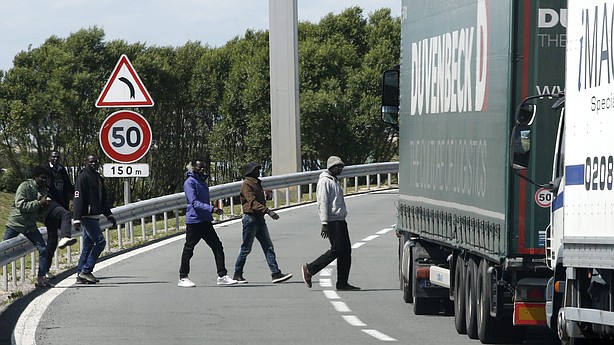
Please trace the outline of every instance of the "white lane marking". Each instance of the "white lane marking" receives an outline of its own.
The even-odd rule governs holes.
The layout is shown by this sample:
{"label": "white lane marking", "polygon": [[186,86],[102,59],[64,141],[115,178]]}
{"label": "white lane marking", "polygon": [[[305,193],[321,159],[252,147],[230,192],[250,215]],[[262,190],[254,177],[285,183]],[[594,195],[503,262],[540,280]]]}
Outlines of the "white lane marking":
{"label": "white lane marking", "polygon": [[[369,335],[380,341],[397,341],[397,339],[391,337],[379,331],[372,329],[361,329],[364,333]],[[371,235],[365,238],[360,242],[355,243],[352,247],[354,249],[358,248],[364,245],[365,243],[377,238],[381,235],[393,230],[395,225],[392,225],[393,228],[389,228],[383,229],[377,232],[376,235]],[[354,315],[342,315],[345,321],[351,325],[357,327],[364,327],[368,326]],[[336,311],[341,313],[346,312],[352,312],[345,302],[340,301],[330,301]],[[340,299],[339,295],[334,290],[323,290],[323,292],[328,299]],[[320,276],[331,276],[332,266],[336,266],[336,260],[321,271]],[[332,281],[329,279],[320,279],[320,285],[322,285],[322,281],[325,280]]]}
{"label": "white lane marking", "polygon": [[391,337],[385,334],[373,329],[362,329],[363,332],[381,341],[397,341],[397,339]]}
{"label": "white lane marking", "polygon": [[350,308],[343,302],[339,301],[330,301],[330,302],[333,306],[337,312],[351,312]]}
{"label": "white lane marking", "polygon": [[379,237],[379,235],[372,235],[370,236],[369,236],[361,240],[362,241],[367,242]]}
{"label": "white lane marking", "polygon": [[342,315],[343,319],[351,325],[354,326],[359,327],[363,327],[367,325],[364,323],[354,315]]}
{"label": "white lane marking", "polygon": [[336,291],[332,290],[323,290],[324,295],[329,299],[340,299],[340,297],[337,293]]}
{"label": "white lane marking", "polygon": [[385,228],[387,229],[383,229],[377,232],[376,233],[376,234],[381,235],[388,233],[388,232],[393,230],[393,228]]}
{"label": "white lane marking", "polygon": [[[45,310],[53,300],[69,287],[75,284],[75,276],[69,276],[60,282],[55,286],[33,300],[23,312],[17,322],[13,331],[12,345],[36,345],[35,333],[39,323]],[[149,251],[178,240],[183,240],[184,236],[175,236],[175,237],[138,249],[117,256],[100,262],[96,264],[95,271],[102,269],[121,261],[139,254]]]}
{"label": "white lane marking", "polygon": [[331,279],[320,279],[319,282],[320,286],[323,287],[332,287],[332,284]]}

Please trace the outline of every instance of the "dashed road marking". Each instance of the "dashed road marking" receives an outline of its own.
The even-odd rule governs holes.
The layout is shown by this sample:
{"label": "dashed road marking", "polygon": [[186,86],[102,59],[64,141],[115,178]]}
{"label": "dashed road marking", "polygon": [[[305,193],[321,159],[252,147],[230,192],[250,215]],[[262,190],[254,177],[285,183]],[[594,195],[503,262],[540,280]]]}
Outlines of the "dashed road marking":
{"label": "dashed road marking", "polygon": [[[397,339],[391,337],[375,329],[361,329],[364,333],[369,335],[380,341],[397,341]],[[393,224],[393,228],[389,228],[383,229],[377,232],[376,235],[372,235],[365,238],[360,242],[355,243],[352,247],[354,249],[358,248],[365,244],[365,243],[377,238],[381,235],[393,230],[394,226]],[[352,326],[359,327],[366,327],[367,325],[354,315],[342,315],[343,319]],[[351,310],[344,301],[330,301],[331,304],[337,312],[344,313],[351,312]],[[320,277],[330,277],[332,273],[332,267],[336,265],[336,260],[320,271]],[[322,291],[326,297],[331,300],[341,299],[339,295],[333,290],[325,290]],[[319,283],[321,287],[332,287],[332,282],[330,278],[326,278],[324,279],[320,278]]]}
{"label": "dashed road marking", "polygon": [[319,282],[320,286],[323,287],[332,287],[332,283],[331,279],[320,279]]}
{"label": "dashed road marking", "polygon": [[323,290],[324,295],[329,299],[340,299],[340,297],[337,293],[336,291],[332,290]]}
{"label": "dashed road marking", "polygon": [[382,235],[388,233],[388,232],[393,230],[393,228],[385,228],[387,229],[383,229],[375,233],[378,235]]}
{"label": "dashed road marking", "polygon": [[336,311],[341,312],[351,312],[350,308],[349,308],[345,302],[339,301],[330,301],[331,305],[332,304]]}
{"label": "dashed road marking", "polygon": [[397,341],[396,339],[389,336],[376,330],[372,329],[362,329],[363,332],[379,340],[384,341]]}
{"label": "dashed road marking", "polygon": [[356,249],[360,247],[366,243],[363,242],[359,242],[355,243],[353,246],[352,244],[352,249]]}
{"label": "dashed road marking", "polygon": [[370,241],[379,237],[379,235],[372,235],[367,237],[363,239],[361,240],[365,242],[366,242]]}
{"label": "dashed road marking", "polygon": [[342,315],[343,319],[351,325],[354,326],[358,327],[362,327],[367,326],[366,324],[362,322],[359,318],[354,315]]}

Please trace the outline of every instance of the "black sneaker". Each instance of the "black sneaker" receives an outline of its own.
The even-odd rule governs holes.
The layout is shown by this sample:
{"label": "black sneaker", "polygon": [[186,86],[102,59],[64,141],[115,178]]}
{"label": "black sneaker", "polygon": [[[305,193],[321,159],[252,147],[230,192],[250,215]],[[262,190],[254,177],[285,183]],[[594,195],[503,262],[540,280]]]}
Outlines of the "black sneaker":
{"label": "black sneaker", "polygon": [[79,277],[87,283],[92,284],[99,282],[99,280],[91,273],[80,272]]}
{"label": "black sneaker", "polygon": [[54,285],[45,280],[43,280],[39,282],[38,281],[35,283],[35,287],[38,288],[49,288],[54,287]]}
{"label": "black sneaker", "polygon": [[293,275],[289,273],[287,274],[281,273],[283,272],[278,272],[280,273],[272,274],[272,283],[280,283],[285,281],[291,278]]}
{"label": "black sneaker", "polygon": [[241,275],[234,275],[233,279],[237,281],[237,284],[245,284],[249,282]]}
{"label": "black sneaker", "polygon": [[336,289],[338,291],[358,291],[362,289],[359,287],[353,286],[349,284],[348,284],[341,286],[337,286]]}

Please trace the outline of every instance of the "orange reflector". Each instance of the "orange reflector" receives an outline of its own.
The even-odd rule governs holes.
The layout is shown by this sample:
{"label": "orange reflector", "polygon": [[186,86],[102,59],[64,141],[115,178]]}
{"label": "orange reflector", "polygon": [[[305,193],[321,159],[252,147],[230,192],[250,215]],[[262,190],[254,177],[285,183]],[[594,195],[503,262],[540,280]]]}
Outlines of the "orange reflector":
{"label": "orange reflector", "polygon": [[416,270],[416,278],[419,280],[429,280],[430,278],[430,267],[418,267]]}
{"label": "orange reflector", "polygon": [[561,288],[560,284],[561,286],[561,281],[556,281],[554,284],[554,291],[557,293],[561,292]]}
{"label": "orange reflector", "polygon": [[535,303],[519,302],[515,302],[514,305],[514,316],[513,314],[514,325],[546,325],[545,303]]}

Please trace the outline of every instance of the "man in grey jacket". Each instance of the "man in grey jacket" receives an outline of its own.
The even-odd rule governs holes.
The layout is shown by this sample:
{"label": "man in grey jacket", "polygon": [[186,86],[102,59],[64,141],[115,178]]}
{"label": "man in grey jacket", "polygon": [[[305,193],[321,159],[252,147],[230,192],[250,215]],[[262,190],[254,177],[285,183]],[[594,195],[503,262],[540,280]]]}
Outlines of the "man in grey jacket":
{"label": "man in grey jacket", "polygon": [[347,211],[342,190],[337,177],[342,171],[344,164],[342,160],[336,156],[330,156],[327,161],[327,169],[320,174],[316,192],[318,211],[322,226],[321,231],[321,237],[329,239],[331,246],[329,250],[310,263],[303,265],[302,270],[303,279],[306,285],[310,288],[312,287],[311,276],[316,274],[337,258],[337,278],[336,289],[339,291],[356,291],[361,289],[359,287],[353,286],[348,283],[349,274],[351,263],[351,244],[347,224],[345,220],[347,215]]}

